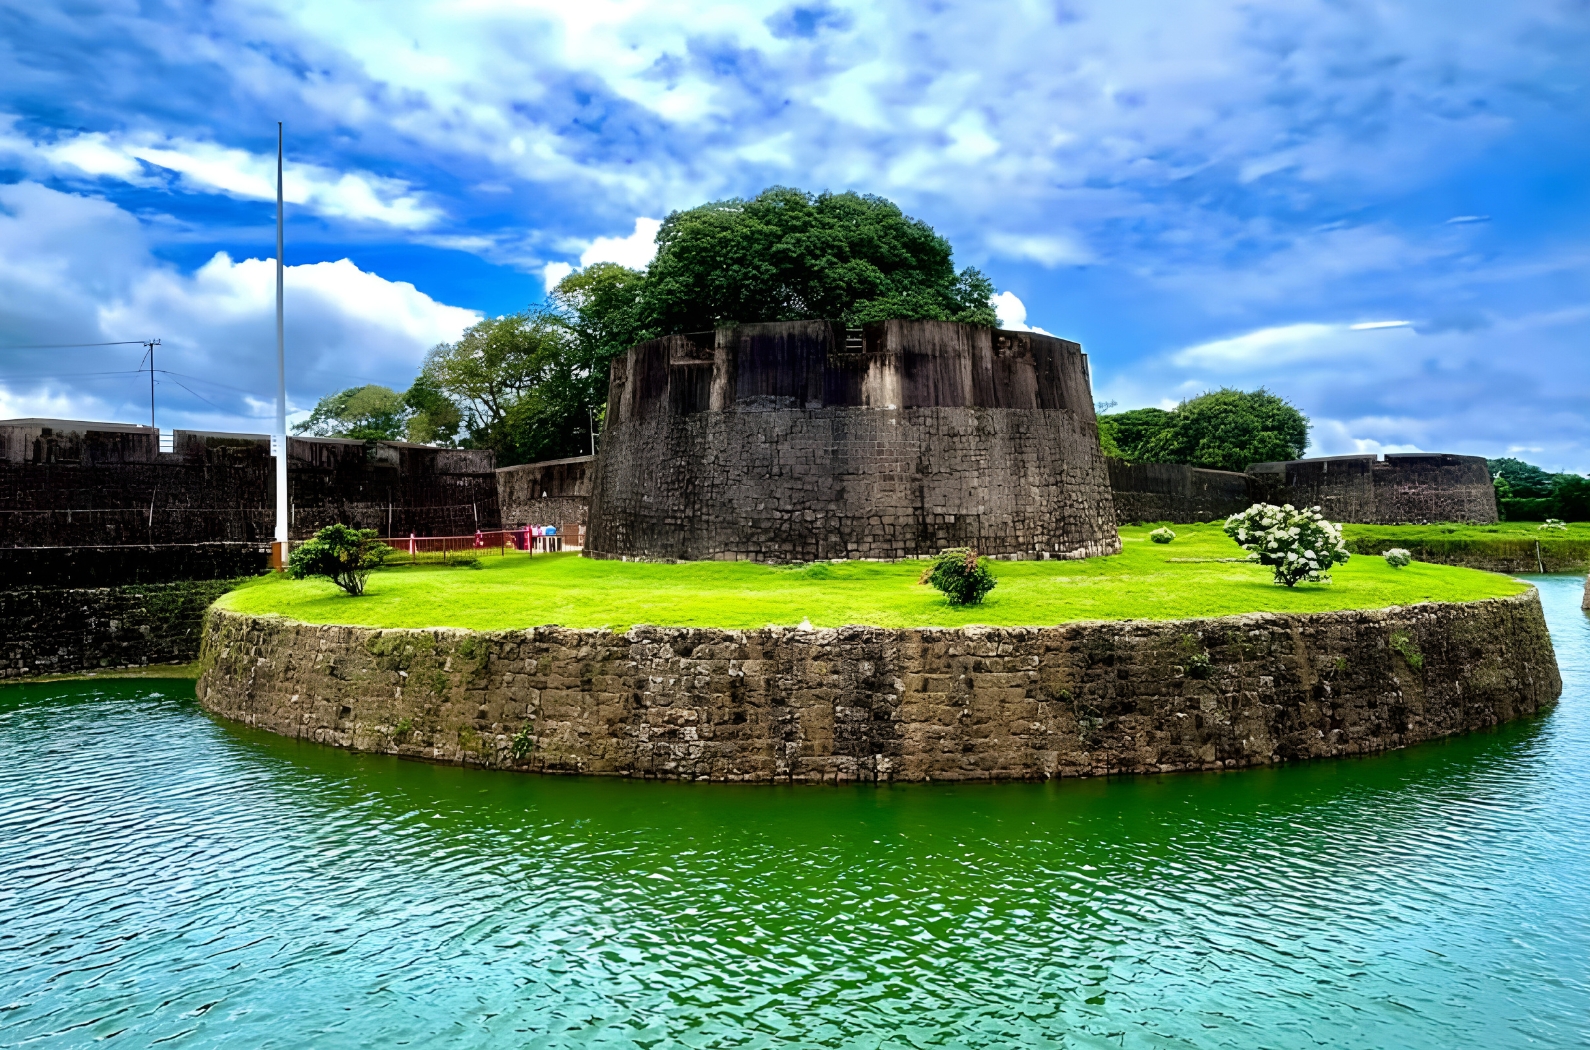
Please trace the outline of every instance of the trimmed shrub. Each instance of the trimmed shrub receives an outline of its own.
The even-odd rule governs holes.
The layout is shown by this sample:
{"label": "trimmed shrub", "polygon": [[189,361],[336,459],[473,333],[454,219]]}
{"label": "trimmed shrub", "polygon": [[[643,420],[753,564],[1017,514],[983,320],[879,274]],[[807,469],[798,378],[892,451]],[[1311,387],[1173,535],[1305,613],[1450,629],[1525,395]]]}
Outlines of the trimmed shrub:
{"label": "trimmed shrub", "polygon": [[1161,544],[1167,544],[1173,541],[1176,537],[1176,533],[1168,527],[1159,527],[1149,533],[1149,537],[1154,543]]}
{"label": "trimmed shrub", "polygon": [[329,579],[351,596],[362,595],[370,572],[382,566],[392,549],[378,540],[378,532],[369,529],[359,530],[335,523],[319,530],[314,537],[291,552],[287,574],[292,578],[323,577]]}
{"label": "trimmed shrub", "polygon": [[1554,518],[1547,518],[1544,523],[1537,526],[1537,530],[1544,530],[1567,531],[1567,525],[1563,520]]}
{"label": "trimmed shrub", "polygon": [[1405,567],[1413,561],[1411,552],[1403,548],[1392,548],[1384,552],[1384,559],[1388,565],[1396,570]]}
{"label": "trimmed shrub", "polygon": [[976,552],[969,548],[949,548],[937,555],[918,582],[930,584],[943,593],[951,605],[979,604],[987,593],[995,587],[997,582],[992,572],[979,558]]}
{"label": "trimmed shrub", "polygon": [[1347,562],[1350,556],[1342,539],[1340,528],[1323,517],[1318,507],[1298,509],[1289,504],[1281,506],[1260,503],[1228,518],[1223,529],[1238,545],[1254,554],[1260,563],[1273,567],[1275,583],[1290,587],[1300,582],[1328,582],[1330,566]]}

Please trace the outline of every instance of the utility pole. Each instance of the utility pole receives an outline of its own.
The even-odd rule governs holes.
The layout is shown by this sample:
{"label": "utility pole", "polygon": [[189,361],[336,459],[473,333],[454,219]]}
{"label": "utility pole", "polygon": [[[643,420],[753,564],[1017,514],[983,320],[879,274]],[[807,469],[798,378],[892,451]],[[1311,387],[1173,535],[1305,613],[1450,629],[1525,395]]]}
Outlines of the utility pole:
{"label": "utility pole", "polygon": [[148,353],[150,374],[150,398],[151,428],[155,428],[156,424],[155,417],[155,347],[162,344],[160,339],[152,339],[143,341]]}
{"label": "utility pole", "polygon": [[276,330],[278,378],[276,430],[279,442],[276,464],[276,514],[274,563],[278,571],[285,571],[288,563],[288,532],[289,524],[287,455],[285,359],[284,344],[284,298],[283,165],[283,123],[278,121],[278,163],[276,257]]}

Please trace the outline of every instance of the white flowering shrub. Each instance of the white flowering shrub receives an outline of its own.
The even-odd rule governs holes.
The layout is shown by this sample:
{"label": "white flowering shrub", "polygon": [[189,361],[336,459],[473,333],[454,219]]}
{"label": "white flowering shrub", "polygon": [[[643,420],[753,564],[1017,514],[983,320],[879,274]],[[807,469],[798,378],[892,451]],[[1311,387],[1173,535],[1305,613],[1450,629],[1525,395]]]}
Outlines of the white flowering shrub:
{"label": "white flowering shrub", "polygon": [[1150,531],[1149,536],[1152,542],[1159,544],[1167,544],[1174,540],[1176,536],[1175,532],[1169,528],[1163,526]]}
{"label": "white flowering shrub", "polygon": [[1402,548],[1392,548],[1385,551],[1383,556],[1387,564],[1392,568],[1399,569],[1407,566],[1413,559],[1410,551]]}
{"label": "white flowering shrub", "polygon": [[1544,523],[1537,526],[1537,530],[1548,530],[1567,531],[1567,524],[1561,519],[1547,518]]}
{"label": "white flowering shrub", "polygon": [[1330,566],[1347,562],[1350,556],[1343,542],[1340,528],[1323,517],[1318,507],[1299,509],[1288,504],[1279,507],[1261,503],[1228,518],[1223,528],[1226,534],[1263,564],[1273,567],[1275,583],[1290,587],[1300,582],[1328,582]]}

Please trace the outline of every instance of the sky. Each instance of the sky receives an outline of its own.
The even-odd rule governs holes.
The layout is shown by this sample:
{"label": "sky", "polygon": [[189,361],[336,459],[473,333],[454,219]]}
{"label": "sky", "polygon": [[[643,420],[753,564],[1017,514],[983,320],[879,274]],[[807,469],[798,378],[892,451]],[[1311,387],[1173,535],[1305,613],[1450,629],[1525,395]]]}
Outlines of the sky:
{"label": "sky", "polygon": [[1123,408],[1171,405],[1210,388],[1267,386],[1312,418],[1310,455],[1419,450],[1520,457],[1553,470],[1590,470],[1590,13],[1586,0],[1378,2],[952,2],[809,4],[657,0],[216,3],[0,1],[0,415],[148,422],[150,389],[139,340],[158,338],[155,409],[158,426],[264,432],[274,416],[275,122],[286,125],[286,342],[290,409],[301,419],[321,396],[368,381],[406,388],[430,346],[454,339],[473,321],[539,303],[550,280],[596,260],[644,265],[658,224],[670,211],[779,186],[881,194],[934,227],[995,283],[1000,320],[1079,340],[1090,355],[1096,400]]}

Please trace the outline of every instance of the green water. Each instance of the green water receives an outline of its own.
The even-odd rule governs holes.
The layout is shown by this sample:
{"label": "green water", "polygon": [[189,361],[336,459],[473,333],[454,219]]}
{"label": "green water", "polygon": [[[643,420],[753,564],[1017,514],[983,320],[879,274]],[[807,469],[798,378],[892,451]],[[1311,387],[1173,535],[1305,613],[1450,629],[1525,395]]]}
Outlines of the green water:
{"label": "green water", "polygon": [[0,1047],[114,1046],[945,1047],[1564,1047],[1590,1044],[1590,628],[1578,608],[1579,577],[1540,577],[1566,684],[1562,705],[1542,719],[1382,756],[1235,773],[1011,785],[789,788],[542,778],[437,767],[301,744],[219,723],[197,708],[187,683],[103,683],[0,688]]}

